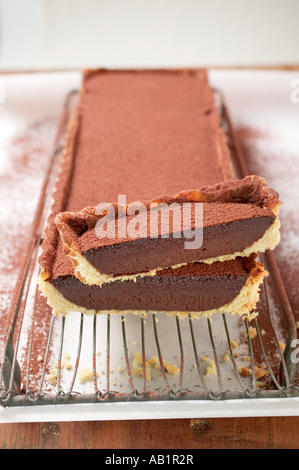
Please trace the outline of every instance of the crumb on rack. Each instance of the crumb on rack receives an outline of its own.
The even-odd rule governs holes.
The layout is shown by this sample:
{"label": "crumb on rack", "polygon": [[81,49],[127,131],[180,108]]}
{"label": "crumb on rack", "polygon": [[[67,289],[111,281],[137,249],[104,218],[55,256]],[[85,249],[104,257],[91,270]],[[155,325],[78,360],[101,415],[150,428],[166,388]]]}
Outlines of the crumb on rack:
{"label": "crumb on rack", "polygon": [[244,355],[242,358],[243,361],[251,361],[251,360],[250,356]]}
{"label": "crumb on rack", "polygon": [[[94,374],[93,370],[88,368],[84,368],[78,371],[78,377],[79,379],[81,384],[84,384],[88,382],[93,380]],[[98,372],[96,372],[96,376],[98,379],[99,375]]]}
{"label": "crumb on rack", "polygon": [[259,366],[255,366],[254,368],[256,377],[258,379],[265,377],[268,375],[269,375],[269,371],[266,368],[265,364],[264,363]]}
{"label": "crumb on rack", "polygon": [[[159,358],[157,356],[153,356],[145,361],[146,376],[146,380],[151,380],[152,378],[151,368],[161,369]],[[143,375],[143,362],[141,354],[137,351],[135,351],[133,361],[133,373],[135,376],[139,376]],[[165,360],[163,360],[163,366],[166,372],[170,374],[175,375],[179,372],[179,368],[176,365],[172,364]]]}
{"label": "crumb on rack", "polygon": [[258,316],[258,312],[253,312],[247,316],[246,315],[246,319],[250,322],[251,321]]}
{"label": "crumb on rack", "polygon": [[207,356],[202,356],[202,359],[203,361],[208,363],[208,365],[206,367],[205,373],[205,377],[213,375],[217,374],[216,373],[216,368],[215,361],[211,359]]}
{"label": "crumb on rack", "polygon": [[[175,375],[179,372],[179,370],[177,366],[173,364],[170,364],[168,361],[164,360],[162,361],[164,369],[169,373]],[[160,362],[157,356],[153,356],[148,360],[149,364],[153,366],[157,369],[161,369]]]}
{"label": "crumb on rack", "polygon": [[257,380],[259,381],[256,382],[257,388],[264,388],[266,386],[266,382],[262,381]]}
{"label": "crumb on rack", "polygon": [[240,375],[244,377],[250,376],[252,375],[252,371],[248,367],[244,366],[238,368]]}
{"label": "crumb on rack", "polygon": [[285,343],[280,341],[279,344],[279,348],[280,346],[281,351],[284,351],[286,345],[285,344]]}
{"label": "crumb on rack", "polygon": [[[249,335],[251,339],[254,339],[257,335],[257,331],[255,327],[253,327],[249,326]],[[247,338],[247,332],[248,331],[244,330],[244,337]]]}
{"label": "crumb on rack", "polygon": [[179,372],[179,368],[175,365],[168,362],[164,360],[163,361],[163,365],[166,371],[170,374],[175,375]]}
{"label": "crumb on rack", "polygon": [[57,380],[58,374],[57,368],[51,368],[49,371],[49,375],[48,375],[50,383],[53,385],[56,385],[57,384]]}
{"label": "crumb on rack", "polygon": [[68,370],[72,370],[73,368],[73,367],[70,361],[68,359],[65,363],[65,368]]}
{"label": "crumb on rack", "polygon": [[[141,354],[137,351],[135,351],[133,357],[132,372],[134,376],[143,376],[143,360]],[[145,361],[145,368],[146,380],[149,381],[152,379],[150,365],[148,361]]]}
{"label": "crumb on rack", "polygon": [[227,362],[231,360],[231,354],[229,349],[224,356],[224,358],[223,358],[225,362]]}
{"label": "crumb on rack", "polygon": [[123,366],[118,366],[118,369],[117,370],[119,374],[123,374],[125,372],[126,368]]}

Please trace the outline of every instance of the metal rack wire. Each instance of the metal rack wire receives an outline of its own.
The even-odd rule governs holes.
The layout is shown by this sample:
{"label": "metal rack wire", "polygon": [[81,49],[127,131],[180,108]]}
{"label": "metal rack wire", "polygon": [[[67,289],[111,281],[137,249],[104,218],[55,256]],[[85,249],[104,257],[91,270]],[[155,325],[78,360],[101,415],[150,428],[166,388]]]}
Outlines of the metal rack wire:
{"label": "metal rack wire", "polygon": [[[8,324],[3,339],[3,355],[1,359],[0,380],[1,389],[0,402],[4,407],[78,403],[98,403],[114,401],[176,400],[225,400],[241,398],[278,397],[299,397],[299,388],[296,384],[296,366],[291,359],[293,341],[296,337],[296,326],[287,297],[273,253],[262,254],[262,260],[270,274],[262,285],[260,315],[251,322],[225,314],[193,321],[191,317],[186,318],[161,316],[157,314],[139,317],[134,315],[105,315],[89,317],[82,314],[66,317],[56,317],[45,307],[42,338],[40,323],[41,319],[36,310],[35,300],[38,295],[35,282],[35,276],[38,270],[37,260],[45,222],[50,209],[52,193],[59,165],[65,128],[76,97],[76,92],[72,92],[67,98],[55,145],[33,226],[33,235],[24,264],[20,270],[20,275],[11,307]],[[215,91],[224,127],[226,131],[237,175],[241,177],[248,174],[246,163],[234,134],[228,113],[221,95]],[[83,386],[78,379],[81,368],[87,364],[90,369],[90,381]],[[65,371],[64,358],[67,346],[72,352],[72,369]],[[266,381],[262,387],[257,373],[261,363],[266,371]],[[137,342],[140,356],[137,375],[134,364],[134,354]],[[165,358],[176,362],[176,375],[170,373]],[[155,355],[155,366],[150,368],[151,381],[148,377],[149,357]],[[244,377],[241,359],[245,356],[247,360],[245,369],[248,375]],[[122,363],[121,373],[115,374],[110,369]],[[236,337],[240,343],[241,360],[235,349]],[[48,380],[51,367],[55,372],[55,381]],[[207,359],[213,373],[207,374]],[[98,357],[104,360],[104,365],[100,367]],[[256,334],[253,340],[251,333],[253,328]],[[134,342],[128,340],[134,334]]]}

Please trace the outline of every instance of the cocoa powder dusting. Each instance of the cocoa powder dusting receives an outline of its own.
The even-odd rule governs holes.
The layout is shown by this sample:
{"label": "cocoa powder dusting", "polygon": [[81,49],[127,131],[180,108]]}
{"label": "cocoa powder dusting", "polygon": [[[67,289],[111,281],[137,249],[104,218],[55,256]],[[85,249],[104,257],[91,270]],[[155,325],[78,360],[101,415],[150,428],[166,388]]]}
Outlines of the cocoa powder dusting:
{"label": "cocoa powder dusting", "polygon": [[288,143],[277,134],[269,131],[263,131],[251,127],[241,126],[236,129],[236,133],[247,161],[249,171],[265,178],[270,186],[275,188],[278,192],[283,203],[280,210],[281,230],[281,242],[275,250],[275,254],[284,282],[287,292],[296,320],[299,320],[298,292],[299,266],[298,262],[299,256],[299,225],[297,213],[297,203],[299,196],[299,151],[295,152],[291,147],[288,151]]}
{"label": "cocoa powder dusting", "polygon": [[[1,240],[0,267],[0,317],[1,339],[7,327],[11,302],[15,291],[22,262],[26,256],[32,232],[32,225],[53,146],[54,138],[57,131],[57,122],[53,119],[45,119],[28,125],[20,134],[14,136],[2,148],[0,175],[0,197],[1,203],[0,218],[2,235]],[[34,329],[39,341],[35,341],[32,353],[33,360],[29,367],[37,374],[31,374],[31,378],[38,379],[42,364],[37,362],[38,355],[45,350],[51,313],[43,300],[39,298],[35,319]],[[19,361],[22,370],[26,370],[27,352],[30,336],[31,324],[27,324],[24,316],[22,328],[25,332],[21,336],[19,348]],[[23,319],[19,318],[15,329],[18,331],[19,322]]]}

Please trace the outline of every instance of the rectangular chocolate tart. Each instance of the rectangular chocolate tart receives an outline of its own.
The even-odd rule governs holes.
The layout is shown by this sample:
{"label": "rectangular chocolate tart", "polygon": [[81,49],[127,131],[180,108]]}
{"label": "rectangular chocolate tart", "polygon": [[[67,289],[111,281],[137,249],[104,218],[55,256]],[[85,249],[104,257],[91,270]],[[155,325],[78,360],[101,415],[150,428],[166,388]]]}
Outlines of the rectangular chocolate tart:
{"label": "rectangular chocolate tart", "polygon": [[[194,190],[183,191],[172,197],[164,196],[145,203],[138,202],[122,207],[118,204],[104,204],[100,212],[99,206],[86,208],[79,212],[64,212],[57,215],[56,224],[63,242],[64,251],[71,259],[76,277],[86,284],[97,285],[118,280],[134,279],[138,276],[152,275],[163,268],[172,267],[199,261],[209,263],[233,259],[239,256],[248,256],[254,253],[273,250],[280,240],[278,213],[280,202],[277,192],[268,187],[265,180],[257,176],[250,176],[240,180],[232,180]],[[188,216],[188,225],[183,225],[185,212]],[[200,214],[196,218],[196,208]],[[110,224],[110,232],[105,228]],[[134,214],[137,209],[138,219]]]}
{"label": "rectangular chocolate tart", "polygon": [[129,204],[135,201],[151,201],[161,194],[177,194],[189,188],[199,188],[234,179],[234,174],[226,139],[205,70],[177,71],[111,71],[98,70],[84,72],[79,102],[69,125],[51,213],[45,231],[40,260],[41,271],[39,282],[41,291],[57,315],[77,311],[88,313],[125,312],[142,313],[154,311],[197,315],[215,312],[228,312],[248,316],[258,301],[258,288],[266,273],[254,255],[223,262],[203,263],[190,262],[175,268],[165,268],[150,276],[142,276],[137,279],[124,279],[101,285],[87,285],[77,279],[72,262],[66,253],[55,223],[56,216],[62,212],[79,212],[85,207],[96,207],[101,201],[116,201],[120,194],[125,195]]}

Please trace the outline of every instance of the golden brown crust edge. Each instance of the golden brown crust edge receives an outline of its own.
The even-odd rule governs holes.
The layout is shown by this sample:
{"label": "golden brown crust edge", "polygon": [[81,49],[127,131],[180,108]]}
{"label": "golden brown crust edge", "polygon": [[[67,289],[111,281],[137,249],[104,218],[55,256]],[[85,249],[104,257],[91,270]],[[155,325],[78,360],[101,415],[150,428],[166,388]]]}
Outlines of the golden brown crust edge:
{"label": "golden brown crust edge", "polygon": [[53,203],[51,208],[51,212],[48,218],[41,247],[42,252],[39,258],[39,262],[41,269],[41,275],[43,279],[48,279],[51,275],[52,268],[55,257],[58,238],[59,236],[56,226],[55,221],[56,214],[64,210],[66,201],[68,196],[68,190],[72,174],[72,168],[76,142],[78,127],[79,129],[79,111],[78,105],[67,127],[65,140],[65,144],[53,195]]}

